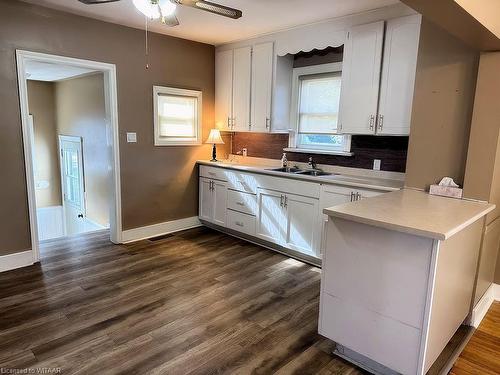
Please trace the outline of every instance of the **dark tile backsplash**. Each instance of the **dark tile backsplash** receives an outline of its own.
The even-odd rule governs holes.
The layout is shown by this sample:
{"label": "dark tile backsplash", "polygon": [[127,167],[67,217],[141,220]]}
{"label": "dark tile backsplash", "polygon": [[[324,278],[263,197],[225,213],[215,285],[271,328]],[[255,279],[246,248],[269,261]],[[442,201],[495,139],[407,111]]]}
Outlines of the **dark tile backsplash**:
{"label": "dark tile backsplash", "polygon": [[[316,163],[368,169],[372,169],[374,159],[381,159],[381,170],[399,172],[405,172],[408,146],[408,137],[353,135],[351,143],[351,151],[355,154],[349,157],[343,156],[299,153],[287,152],[288,160],[300,162],[307,162],[309,157],[313,156]],[[248,156],[275,159],[280,159],[284,148],[288,147],[288,134],[244,133],[235,133],[233,136],[233,153],[239,152],[243,148],[248,148]]]}

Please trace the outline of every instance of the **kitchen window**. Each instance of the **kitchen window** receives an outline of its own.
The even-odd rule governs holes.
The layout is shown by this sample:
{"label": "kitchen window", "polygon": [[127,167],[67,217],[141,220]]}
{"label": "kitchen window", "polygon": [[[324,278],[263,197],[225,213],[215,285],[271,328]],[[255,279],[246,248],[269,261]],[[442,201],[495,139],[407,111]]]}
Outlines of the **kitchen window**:
{"label": "kitchen window", "polygon": [[202,125],[201,113],[202,107],[202,95],[201,91],[190,90],[166,87],[154,86],[153,90],[154,110],[154,124],[155,146],[201,145],[202,141],[201,139]]}
{"label": "kitchen window", "polygon": [[340,103],[341,81],[341,63],[333,63],[293,69],[293,79],[293,101],[292,120],[296,125],[296,132],[291,138],[290,147],[295,148],[295,151],[308,151],[337,154],[347,154],[350,150],[350,136],[338,134],[338,120]]}

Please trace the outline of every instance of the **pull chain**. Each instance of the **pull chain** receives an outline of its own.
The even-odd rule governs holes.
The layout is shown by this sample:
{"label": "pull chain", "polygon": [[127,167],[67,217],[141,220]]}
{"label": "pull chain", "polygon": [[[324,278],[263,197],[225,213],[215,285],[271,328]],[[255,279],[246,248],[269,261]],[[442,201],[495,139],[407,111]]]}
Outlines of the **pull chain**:
{"label": "pull chain", "polygon": [[145,18],[145,56],[146,64],[145,66],[146,70],[149,69],[149,54],[148,35],[148,30],[149,20],[147,16]]}

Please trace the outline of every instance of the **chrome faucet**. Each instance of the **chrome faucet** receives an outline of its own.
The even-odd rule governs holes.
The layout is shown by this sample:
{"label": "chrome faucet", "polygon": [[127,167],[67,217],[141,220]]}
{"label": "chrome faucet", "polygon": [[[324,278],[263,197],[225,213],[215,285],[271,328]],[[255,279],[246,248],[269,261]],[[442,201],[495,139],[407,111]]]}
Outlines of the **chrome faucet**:
{"label": "chrome faucet", "polygon": [[316,164],[313,159],[313,157],[309,157],[309,159],[308,164],[311,169],[316,169]]}

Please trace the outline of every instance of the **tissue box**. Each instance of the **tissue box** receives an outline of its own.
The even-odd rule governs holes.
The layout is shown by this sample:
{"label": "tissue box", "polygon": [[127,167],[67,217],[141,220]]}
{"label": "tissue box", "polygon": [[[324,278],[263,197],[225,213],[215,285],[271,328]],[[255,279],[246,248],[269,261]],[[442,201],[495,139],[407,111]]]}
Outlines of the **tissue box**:
{"label": "tissue box", "polygon": [[429,193],[432,195],[436,195],[450,197],[461,199],[463,195],[463,189],[458,187],[437,185],[435,184],[436,185],[431,185],[430,188]]}

